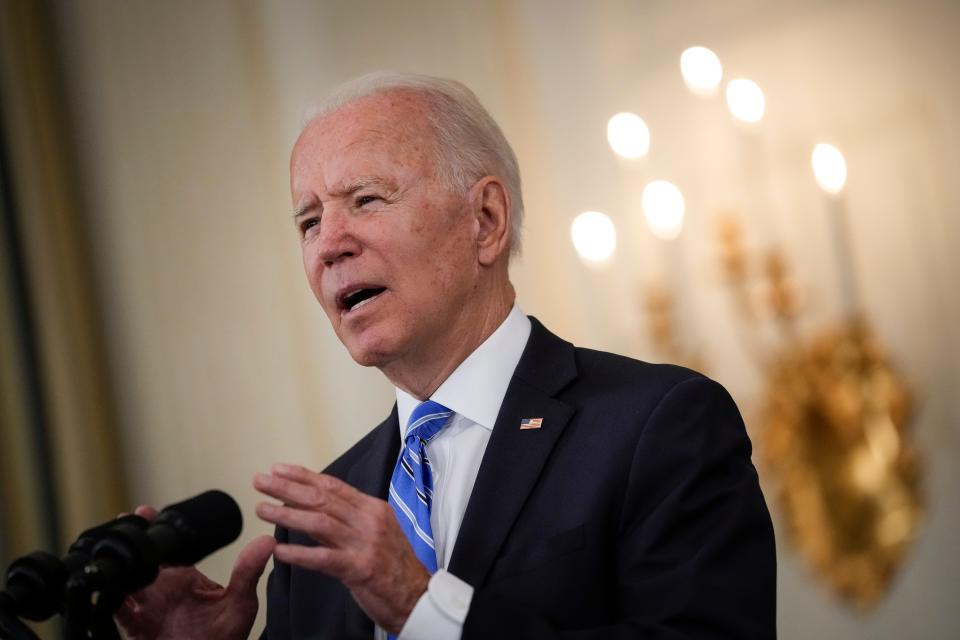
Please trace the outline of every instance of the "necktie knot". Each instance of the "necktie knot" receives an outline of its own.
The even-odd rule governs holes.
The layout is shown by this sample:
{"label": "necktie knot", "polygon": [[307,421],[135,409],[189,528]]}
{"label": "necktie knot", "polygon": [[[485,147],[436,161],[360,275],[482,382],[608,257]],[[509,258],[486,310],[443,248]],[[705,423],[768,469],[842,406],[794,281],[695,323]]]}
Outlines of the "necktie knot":
{"label": "necktie knot", "polygon": [[406,443],[415,443],[419,440],[428,442],[439,433],[449,420],[453,413],[450,409],[432,400],[426,400],[416,407],[412,412],[409,418],[405,438]]}

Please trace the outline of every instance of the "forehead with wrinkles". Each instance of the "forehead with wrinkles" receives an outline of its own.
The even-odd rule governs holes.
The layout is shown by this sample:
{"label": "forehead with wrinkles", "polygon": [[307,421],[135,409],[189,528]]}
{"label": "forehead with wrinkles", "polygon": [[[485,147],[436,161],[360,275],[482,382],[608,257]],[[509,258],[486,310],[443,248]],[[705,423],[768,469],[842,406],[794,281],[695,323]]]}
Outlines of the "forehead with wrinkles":
{"label": "forehead with wrinkles", "polygon": [[349,161],[388,159],[402,169],[417,170],[431,176],[436,173],[436,147],[434,130],[427,116],[430,107],[424,97],[410,91],[393,91],[359,99],[334,111],[317,117],[306,126],[294,147],[291,159],[291,172],[292,186],[296,189],[298,177],[302,178],[311,171],[333,163],[341,165]]}

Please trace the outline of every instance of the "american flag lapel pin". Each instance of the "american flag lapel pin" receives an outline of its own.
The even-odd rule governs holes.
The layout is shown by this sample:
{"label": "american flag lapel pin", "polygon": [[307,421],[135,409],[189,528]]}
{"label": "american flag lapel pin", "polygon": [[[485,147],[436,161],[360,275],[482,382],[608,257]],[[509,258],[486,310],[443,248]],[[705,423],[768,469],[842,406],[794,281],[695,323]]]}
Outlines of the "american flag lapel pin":
{"label": "american flag lapel pin", "polygon": [[536,429],[541,429],[543,418],[525,418],[521,420],[520,427],[521,430]]}

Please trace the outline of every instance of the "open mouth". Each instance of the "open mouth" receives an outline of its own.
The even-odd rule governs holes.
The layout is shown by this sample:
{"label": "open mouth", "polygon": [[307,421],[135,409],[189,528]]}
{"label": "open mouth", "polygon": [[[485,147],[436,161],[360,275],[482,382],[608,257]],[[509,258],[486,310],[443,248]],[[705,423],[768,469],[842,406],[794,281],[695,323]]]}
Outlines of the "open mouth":
{"label": "open mouth", "polygon": [[340,296],[339,305],[341,309],[347,312],[353,311],[365,305],[377,297],[387,289],[384,287],[372,287],[368,288],[360,288],[352,290]]}

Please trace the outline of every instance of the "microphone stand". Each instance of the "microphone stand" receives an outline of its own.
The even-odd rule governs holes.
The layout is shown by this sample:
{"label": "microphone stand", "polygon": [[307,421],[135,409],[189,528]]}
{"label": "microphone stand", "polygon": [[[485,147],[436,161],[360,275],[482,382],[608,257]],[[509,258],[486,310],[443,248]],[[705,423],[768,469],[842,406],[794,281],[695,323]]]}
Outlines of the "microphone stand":
{"label": "microphone stand", "polygon": [[112,615],[123,599],[123,591],[108,588],[103,583],[103,575],[95,571],[83,570],[71,576],[66,585],[64,623],[64,640],[121,640],[119,633],[113,620]]}
{"label": "microphone stand", "polygon": [[37,636],[23,623],[14,615],[2,606],[0,606],[0,639],[5,640],[39,640]]}
{"label": "microphone stand", "polygon": [[124,592],[118,589],[100,590],[97,595],[97,600],[91,611],[89,626],[90,637],[99,640],[122,640],[112,615],[121,605],[125,597]]}

